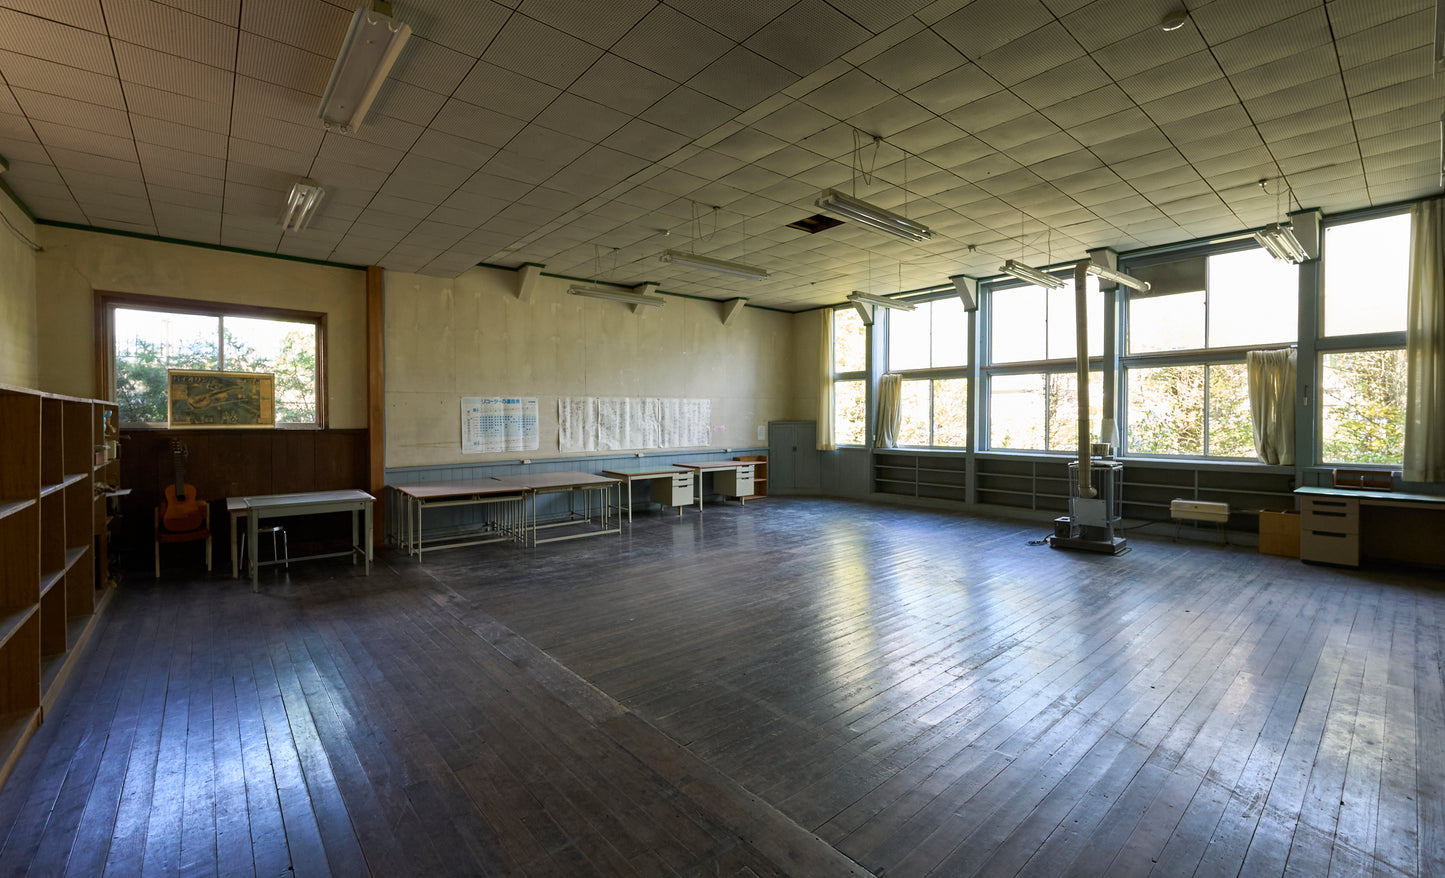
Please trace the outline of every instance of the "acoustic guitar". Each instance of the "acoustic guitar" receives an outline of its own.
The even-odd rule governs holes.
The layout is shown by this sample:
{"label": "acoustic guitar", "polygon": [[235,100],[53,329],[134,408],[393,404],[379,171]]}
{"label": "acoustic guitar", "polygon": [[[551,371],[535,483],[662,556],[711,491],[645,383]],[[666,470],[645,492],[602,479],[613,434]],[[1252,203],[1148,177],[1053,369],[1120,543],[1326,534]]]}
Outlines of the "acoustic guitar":
{"label": "acoustic guitar", "polygon": [[165,486],[162,518],[164,529],[174,532],[183,532],[197,530],[203,526],[206,518],[204,504],[198,499],[195,489],[184,482],[184,464],[188,454],[185,444],[173,439],[171,443],[174,468],[174,484]]}

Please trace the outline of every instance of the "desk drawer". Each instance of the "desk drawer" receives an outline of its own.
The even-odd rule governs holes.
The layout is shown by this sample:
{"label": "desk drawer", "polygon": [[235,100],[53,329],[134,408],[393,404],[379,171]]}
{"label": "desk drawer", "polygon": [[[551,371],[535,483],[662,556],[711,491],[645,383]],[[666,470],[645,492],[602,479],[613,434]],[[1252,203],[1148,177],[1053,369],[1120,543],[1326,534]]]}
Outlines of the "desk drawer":
{"label": "desk drawer", "polygon": [[1302,534],[1308,531],[1321,531],[1357,535],[1359,531],[1359,500],[1352,498],[1333,498],[1304,496],[1301,503],[1301,518],[1300,525]]}
{"label": "desk drawer", "polygon": [[1312,529],[1302,529],[1300,536],[1300,560],[1356,567],[1359,566],[1359,537],[1357,533]]}
{"label": "desk drawer", "polygon": [[754,494],[754,477],[750,466],[745,471],[739,472],[728,470],[721,470],[716,473],[714,482],[716,490],[721,494],[728,497],[746,497]]}
{"label": "desk drawer", "polygon": [[651,480],[650,497],[652,501],[665,506],[680,507],[692,504],[694,500],[694,475],[690,472],[670,477]]}

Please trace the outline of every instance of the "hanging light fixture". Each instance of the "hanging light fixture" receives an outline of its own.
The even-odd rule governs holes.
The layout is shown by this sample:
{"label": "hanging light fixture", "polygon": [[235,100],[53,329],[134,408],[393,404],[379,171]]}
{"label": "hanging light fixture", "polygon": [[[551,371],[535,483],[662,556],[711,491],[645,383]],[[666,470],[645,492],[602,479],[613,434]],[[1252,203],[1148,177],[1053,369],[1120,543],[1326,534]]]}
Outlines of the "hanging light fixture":
{"label": "hanging light fixture", "polygon": [[734,276],[750,280],[765,280],[769,275],[769,271],[743,263],[717,259],[677,250],[666,250],[659,258],[660,262],[684,267],[700,269]]}
{"label": "hanging light fixture", "polygon": [[1104,280],[1125,286],[1136,291],[1145,292],[1149,291],[1152,285],[1148,282],[1140,280],[1130,275],[1088,260],[1085,268],[1088,274],[1099,277]]}
{"label": "hanging light fixture", "polygon": [[855,303],[861,302],[895,310],[910,311],[916,310],[916,306],[912,303],[855,290],[847,296],[848,301]]}
{"label": "hanging light fixture", "polygon": [[569,294],[583,297],[603,299],[620,302],[635,306],[646,306],[659,307],[665,304],[663,297],[628,290],[574,285],[567,290]]}
{"label": "hanging light fixture", "polygon": [[1032,284],[1050,289],[1060,289],[1065,285],[1063,280],[1053,275],[1011,259],[998,269],[1003,273]]}
{"label": "hanging light fixture", "polygon": [[920,242],[932,238],[932,232],[928,227],[882,208],[844,194],[833,189],[823,191],[815,202],[815,206],[838,217],[856,222],[910,241]]}
{"label": "hanging light fixture", "polygon": [[411,27],[390,17],[391,3],[369,1],[355,10],[318,109],[318,116],[327,128],[342,133],[353,133],[361,124],[411,33]]}
{"label": "hanging light fixture", "polygon": [[303,178],[294,183],[288,195],[285,208],[280,218],[280,224],[286,232],[301,232],[309,225],[324,194],[324,188],[309,178]]}

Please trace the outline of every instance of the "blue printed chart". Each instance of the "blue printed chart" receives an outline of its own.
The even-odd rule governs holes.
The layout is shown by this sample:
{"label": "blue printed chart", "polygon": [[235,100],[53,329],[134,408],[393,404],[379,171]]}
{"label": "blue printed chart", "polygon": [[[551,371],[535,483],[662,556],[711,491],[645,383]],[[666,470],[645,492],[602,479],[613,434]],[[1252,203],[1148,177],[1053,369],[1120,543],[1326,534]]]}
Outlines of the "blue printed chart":
{"label": "blue printed chart", "polygon": [[539,446],[538,398],[484,397],[461,397],[461,444],[463,453],[478,453],[537,450]]}

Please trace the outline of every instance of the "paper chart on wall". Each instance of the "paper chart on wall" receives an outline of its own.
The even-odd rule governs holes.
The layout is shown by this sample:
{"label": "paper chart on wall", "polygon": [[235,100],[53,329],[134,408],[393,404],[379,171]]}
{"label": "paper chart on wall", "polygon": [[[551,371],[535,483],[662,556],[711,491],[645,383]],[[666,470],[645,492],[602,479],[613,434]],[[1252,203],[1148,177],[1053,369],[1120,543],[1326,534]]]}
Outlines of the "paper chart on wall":
{"label": "paper chart on wall", "polygon": [[461,440],[463,453],[478,453],[535,450],[539,448],[539,435],[538,420],[539,406],[537,398],[477,397],[462,397],[461,402]]}
{"label": "paper chart on wall", "polygon": [[564,452],[632,450],[708,446],[711,438],[710,399],[614,398],[589,398],[560,398],[558,409],[559,430],[557,447]]}

